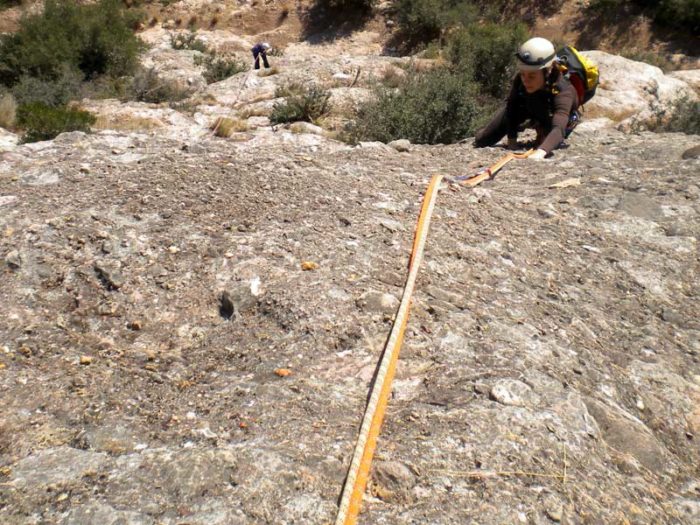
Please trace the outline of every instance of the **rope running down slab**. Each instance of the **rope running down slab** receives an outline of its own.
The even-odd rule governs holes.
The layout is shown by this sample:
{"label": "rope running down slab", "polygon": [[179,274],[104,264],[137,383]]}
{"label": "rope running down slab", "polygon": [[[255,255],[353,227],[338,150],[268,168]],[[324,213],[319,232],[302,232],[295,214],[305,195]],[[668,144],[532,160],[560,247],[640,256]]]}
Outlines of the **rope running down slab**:
{"label": "rope running down slab", "polygon": [[[352,459],[342,492],[335,525],[356,525],[362,500],[366,487],[373,457],[387,405],[409,314],[411,299],[427,239],[429,226],[434,210],[440,184],[443,179],[443,175],[433,175],[426,191],[417,224],[409,265],[409,273],[396,317],[382,356],[378,373],[371,387],[371,391]],[[452,179],[451,182],[474,186],[494,176],[496,172],[512,160],[526,158],[535,151],[531,150],[522,154],[510,153],[489,168],[472,177]]]}
{"label": "rope running down slab", "polygon": [[335,525],[346,525],[355,524],[359,513],[380,428],[385,414],[387,403],[410,308],[411,298],[427,237],[428,229],[438,192],[438,187],[443,177],[439,175],[433,175],[425,195],[415,235],[409,267],[409,274],[396,318],[382,357],[380,368],[372,388],[371,394],[365,413],[348,475],[344,486],[339,510]]}

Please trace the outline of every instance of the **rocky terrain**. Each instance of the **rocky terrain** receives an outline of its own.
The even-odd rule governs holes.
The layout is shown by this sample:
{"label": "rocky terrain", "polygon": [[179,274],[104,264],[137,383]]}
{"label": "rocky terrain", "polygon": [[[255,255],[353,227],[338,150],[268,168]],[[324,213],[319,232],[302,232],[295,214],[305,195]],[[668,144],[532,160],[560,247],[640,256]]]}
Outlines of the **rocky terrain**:
{"label": "rocky terrain", "polygon": [[[469,142],[448,146],[368,143],[352,146],[333,140],[334,113],[324,123],[270,127],[268,118],[278,88],[293,79],[332,87],[334,108],[361,100],[375,80],[412,59],[381,56],[381,38],[368,30],[325,45],[288,44],[270,77],[247,72],[207,86],[192,58],[198,52],[170,50],[170,32],[157,26],[142,36],[153,45],[143,62],[195,90],[185,110],[152,104],[85,100],[80,104],[99,116],[94,134],[64,133],[52,141],[19,145],[16,134],[0,132],[0,524],[332,524],[371,381],[402,292],[415,221],[431,173],[473,174],[503,156],[502,148],[474,149]],[[567,147],[545,161],[513,161],[494,179],[472,190],[446,183],[440,192],[393,391],[360,521],[367,524],[558,523],[682,524],[700,522],[700,160],[699,136],[647,132],[681,98],[693,98],[698,88],[697,70],[664,75],[658,68],[593,51],[604,81]],[[209,43],[244,53],[256,38],[213,30],[201,34]],[[246,128],[226,138],[213,137],[210,128],[219,115],[240,118]]]}

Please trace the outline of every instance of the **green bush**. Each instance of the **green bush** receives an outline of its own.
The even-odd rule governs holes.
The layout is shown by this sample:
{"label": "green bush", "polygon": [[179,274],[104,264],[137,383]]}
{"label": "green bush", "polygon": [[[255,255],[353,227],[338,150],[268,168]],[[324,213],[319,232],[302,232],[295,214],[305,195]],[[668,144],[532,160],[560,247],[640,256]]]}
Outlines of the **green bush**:
{"label": "green bush", "polygon": [[375,0],[317,0],[317,3],[322,5],[330,9],[351,10],[370,11],[373,7],[375,3]]}
{"label": "green bush", "polygon": [[629,0],[591,0],[589,4],[589,9],[602,15],[608,15],[614,13],[619,9],[630,3]]}
{"label": "green bush", "polygon": [[506,94],[516,70],[514,54],[520,44],[527,39],[527,29],[522,23],[499,24],[488,22],[481,24],[474,24],[451,33],[448,38],[447,51],[448,58],[456,69],[466,74],[478,84],[484,93],[497,98],[501,98]]}
{"label": "green bush", "polygon": [[658,124],[652,127],[654,131],[661,132],[680,132],[691,135],[700,135],[700,102],[691,100],[687,98],[683,98],[676,102],[668,115],[666,114],[659,115]]}
{"label": "green bush", "polygon": [[655,14],[655,20],[662,24],[672,27],[680,26],[690,30],[696,33],[700,30],[700,0],[661,0],[653,3],[657,4]]}
{"label": "green bush", "polygon": [[182,33],[171,35],[171,45],[174,50],[193,50],[205,53],[209,51],[205,42],[198,38],[195,32],[191,32],[187,33]]}
{"label": "green bush", "polygon": [[82,84],[83,78],[82,73],[78,70],[67,66],[62,68],[56,77],[52,79],[45,79],[27,75],[21,76],[18,82],[13,86],[11,90],[19,105],[24,105],[39,102],[49,106],[59,107],[66,104],[73,99],[77,98]]}
{"label": "green bush", "polygon": [[287,97],[302,96],[306,93],[307,89],[306,85],[300,82],[293,81],[277,87],[275,91],[275,98]]}
{"label": "green bush", "polygon": [[270,121],[273,125],[288,122],[304,121],[312,122],[319,118],[328,112],[329,106],[330,92],[313,85],[295,93],[290,93],[282,103],[275,103],[270,117]]}
{"label": "green bush", "polygon": [[640,9],[658,23],[673,28],[682,28],[696,33],[700,28],[700,0],[592,0],[588,8],[604,17],[612,14],[619,15],[621,9],[632,8]]}
{"label": "green bush", "polygon": [[205,68],[203,75],[208,84],[221,81],[234,75],[248,70],[248,64],[237,57],[217,57],[213,55],[207,55],[202,61]]}
{"label": "green bush", "polygon": [[117,99],[126,100],[133,97],[133,77],[121,77],[115,78],[106,76],[102,76],[83,83],[80,90],[80,94],[81,98],[99,99]]}
{"label": "green bush", "polygon": [[62,107],[54,108],[38,102],[20,106],[17,112],[17,123],[25,132],[22,138],[23,142],[33,142],[52,139],[61,133],[71,131],[80,131],[89,132],[96,119],[93,115],[85,111]]}
{"label": "green bush", "polygon": [[44,12],[27,16],[21,20],[17,33],[0,36],[0,84],[11,86],[19,82],[22,77],[28,76],[52,81],[60,78],[65,68],[80,70],[85,78],[103,74],[119,76],[131,73],[137,64],[137,57],[143,45],[131,30],[139,16],[123,10],[119,0],[102,0],[92,5],[79,5],[69,0],[46,0]]}
{"label": "green bush", "polygon": [[413,75],[397,89],[388,89],[382,86],[376,86],[374,99],[360,110],[354,123],[349,131],[354,141],[365,140],[378,140],[384,142],[405,138],[414,143],[432,144],[443,143],[452,143],[473,134],[480,117],[479,103],[476,97],[476,88],[466,75],[442,68]]}
{"label": "green bush", "polygon": [[409,38],[426,42],[438,38],[444,30],[454,26],[470,24],[476,20],[479,9],[467,0],[396,0],[395,5],[397,20],[401,29]]}

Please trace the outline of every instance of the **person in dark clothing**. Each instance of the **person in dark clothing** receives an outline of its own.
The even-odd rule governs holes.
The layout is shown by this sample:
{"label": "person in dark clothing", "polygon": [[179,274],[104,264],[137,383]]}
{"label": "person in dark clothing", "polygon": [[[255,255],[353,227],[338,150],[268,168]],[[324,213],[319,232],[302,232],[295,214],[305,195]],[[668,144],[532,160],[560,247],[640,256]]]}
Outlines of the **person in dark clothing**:
{"label": "person in dark clothing", "polygon": [[529,121],[533,124],[537,132],[537,151],[528,158],[535,160],[540,160],[559,147],[578,122],[579,115],[577,109],[579,105],[578,96],[575,88],[561,73],[554,63],[556,56],[553,45],[548,40],[541,38],[533,38],[523,44],[517,54],[519,73],[514,80],[504,108],[498,111],[489,124],[476,133],[475,147],[493,146],[507,135],[509,149],[517,149],[517,136],[520,126]]}
{"label": "person in dark clothing", "polygon": [[254,59],[254,69],[260,69],[260,59],[261,57],[265,68],[270,68],[267,58],[267,53],[271,48],[270,44],[266,42],[257,44],[251,49]]}

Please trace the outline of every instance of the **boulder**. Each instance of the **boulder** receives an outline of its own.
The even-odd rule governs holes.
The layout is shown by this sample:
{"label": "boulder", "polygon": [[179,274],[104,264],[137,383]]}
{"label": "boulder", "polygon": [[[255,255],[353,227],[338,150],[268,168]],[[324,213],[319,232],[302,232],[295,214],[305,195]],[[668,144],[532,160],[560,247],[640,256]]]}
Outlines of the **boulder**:
{"label": "boulder", "polygon": [[658,123],[659,119],[671,112],[678,101],[685,99],[696,100],[697,96],[694,88],[685,81],[680,78],[664,74],[662,70],[657,67],[600,51],[586,51],[584,55],[598,65],[600,72],[600,84],[594,97],[586,105],[586,114],[588,118],[606,117],[618,123],[618,129],[625,131],[648,129]]}

